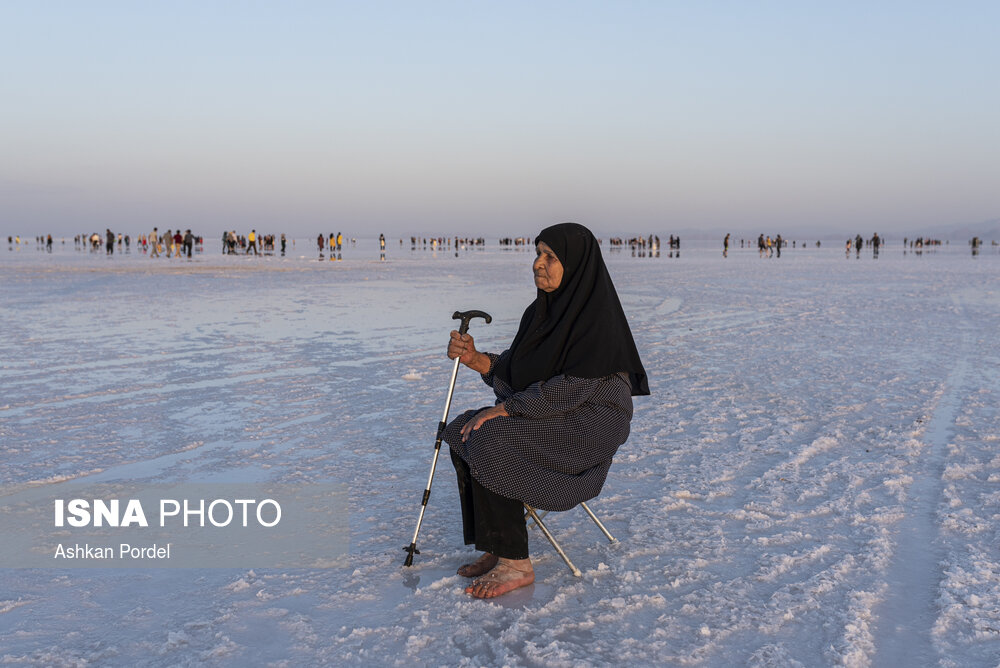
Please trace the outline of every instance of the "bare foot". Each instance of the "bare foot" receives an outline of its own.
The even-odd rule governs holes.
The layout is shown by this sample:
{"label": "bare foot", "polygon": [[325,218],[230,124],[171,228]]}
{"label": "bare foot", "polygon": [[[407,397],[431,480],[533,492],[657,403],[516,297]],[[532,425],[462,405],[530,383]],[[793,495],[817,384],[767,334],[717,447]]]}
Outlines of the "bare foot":
{"label": "bare foot", "polygon": [[457,573],[464,577],[473,578],[478,577],[488,572],[497,565],[499,558],[491,553],[484,552],[476,561],[462,566],[458,569]]}
{"label": "bare foot", "polygon": [[497,565],[487,573],[477,579],[464,590],[476,598],[492,598],[534,583],[534,574],[530,559],[517,560],[499,559]]}

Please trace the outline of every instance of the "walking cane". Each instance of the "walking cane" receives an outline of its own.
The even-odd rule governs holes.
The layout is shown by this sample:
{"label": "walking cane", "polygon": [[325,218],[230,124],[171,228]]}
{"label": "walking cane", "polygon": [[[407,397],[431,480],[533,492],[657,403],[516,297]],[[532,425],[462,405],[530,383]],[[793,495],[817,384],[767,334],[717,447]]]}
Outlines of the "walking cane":
{"label": "walking cane", "polygon": [[[443,433],[446,427],[449,410],[460,362],[460,358],[456,358],[453,369],[443,415],[438,427],[433,458],[426,488],[423,494],[417,523],[413,538],[409,546],[402,548],[408,553],[403,565],[408,567],[412,565],[414,554],[421,554],[416,548],[416,542],[420,529],[429,497],[441,446]],[[487,324],[491,323],[492,317],[487,313],[477,310],[472,310],[464,312],[455,312],[451,318],[461,320],[459,331],[460,335],[464,335],[468,331],[470,320],[477,317],[483,318]]]}

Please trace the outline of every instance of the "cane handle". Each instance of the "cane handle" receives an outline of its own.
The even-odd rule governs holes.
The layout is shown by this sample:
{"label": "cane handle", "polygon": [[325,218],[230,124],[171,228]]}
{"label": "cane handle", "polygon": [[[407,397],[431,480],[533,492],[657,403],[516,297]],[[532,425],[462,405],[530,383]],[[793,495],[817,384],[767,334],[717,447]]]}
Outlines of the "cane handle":
{"label": "cane handle", "polygon": [[477,310],[472,310],[463,312],[456,311],[451,318],[461,320],[461,324],[458,333],[463,334],[467,333],[471,319],[479,317],[484,319],[487,324],[491,323],[492,319],[491,315],[483,311]]}

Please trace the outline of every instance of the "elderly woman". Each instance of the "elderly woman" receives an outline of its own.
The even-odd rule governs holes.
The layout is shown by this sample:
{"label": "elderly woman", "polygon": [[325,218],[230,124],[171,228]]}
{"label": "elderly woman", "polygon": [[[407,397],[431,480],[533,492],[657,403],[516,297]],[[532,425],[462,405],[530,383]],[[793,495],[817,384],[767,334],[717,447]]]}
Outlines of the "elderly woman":
{"label": "elderly woman", "polygon": [[646,376],[627,321],[594,235],[583,225],[566,223],[544,229],[535,240],[537,256],[532,266],[538,296],[526,310],[509,349],[500,354],[479,352],[471,336],[452,331],[447,355],[482,374],[483,380],[495,390],[496,405],[466,412],[448,425],[444,433],[457,472],[466,544],[473,544],[484,554],[457,570],[460,575],[476,579],[465,591],[478,598],[491,598],[534,582],[534,575],[529,556],[523,504],[546,510],[566,510],[599,494],[617,448],[627,440],[633,410],[631,396],[649,394]]}

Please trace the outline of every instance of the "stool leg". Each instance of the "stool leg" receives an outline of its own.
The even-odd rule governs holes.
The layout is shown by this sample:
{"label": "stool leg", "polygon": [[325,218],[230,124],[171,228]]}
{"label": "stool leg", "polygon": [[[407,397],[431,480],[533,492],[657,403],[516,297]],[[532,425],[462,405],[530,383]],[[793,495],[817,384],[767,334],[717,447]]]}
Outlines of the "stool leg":
{"label": "stool leg", "polygon": [[585,502],[581,502],[580,504],[589,516],[593,520],[609,541],[610,543],[614,544],[618,542],[616,538],[612,536],[606,528]]}
{"label": "stool leg", "polygon": [[524,505],[528,513],[538,526],[557,552],[562,558],[570,569],[574,576],[581,577],[582,573],[571,561],[555,539],[532,507]]}
{"label": "stool leg", "polygon": [[[550,511],[541,511],[538,516],[542,518],[546,517],[549,512]],[[525,513],[525,517],[528,519],[532,518],[526,508]],[[538,512],[537,509],[536,512]]]}

